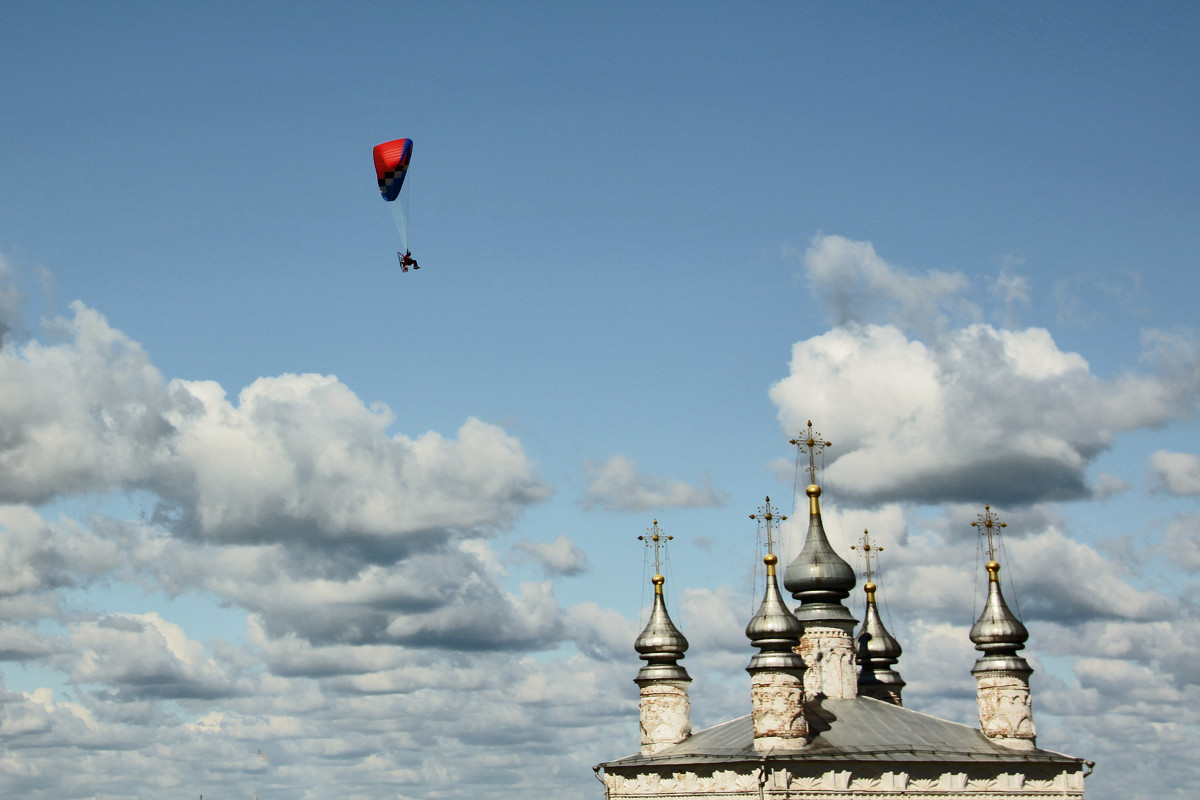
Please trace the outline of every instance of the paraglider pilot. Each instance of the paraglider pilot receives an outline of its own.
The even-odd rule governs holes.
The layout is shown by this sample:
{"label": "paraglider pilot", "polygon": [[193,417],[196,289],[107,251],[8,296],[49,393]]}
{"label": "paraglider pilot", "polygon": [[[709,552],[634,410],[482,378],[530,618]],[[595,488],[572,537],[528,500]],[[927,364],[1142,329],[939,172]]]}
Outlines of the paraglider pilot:
{"label": "paraglider pilot", "polygon": [[416,260],[411,257],[410,251],[406,251],[402,254],[397,250],[397,255],[400,261],[400,264],[402,271],[407,272],[410,266],[414,269],[418,269],[420,268]]}

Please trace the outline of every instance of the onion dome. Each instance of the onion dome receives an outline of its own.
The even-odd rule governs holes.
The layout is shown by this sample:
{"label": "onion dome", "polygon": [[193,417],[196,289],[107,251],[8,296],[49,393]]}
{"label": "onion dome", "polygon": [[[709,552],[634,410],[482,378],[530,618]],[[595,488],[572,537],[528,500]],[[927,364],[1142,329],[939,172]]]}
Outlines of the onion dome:
{"label": "onion dome", "polygon": [[860,633],[857,638],[858,660],[861,667],[858,680],[861,694],[875,695],[875,689],[883,689],[886,695],[890,689],[898,697],[900,689],[906,684],[892,668],[903,652],[899,643],[886,629],[878,612],[875,595],[876,585],[869,580],[864,587],[867,597],[867,609]]}
{"label": "onion dome", "polygon": [[856,584],[854,572],[850,565],[833,550],[824,531],[819,506],[820,487],[814,484],[805,490],[810,500],[810,523],[805,543],[802,550],[787,568],[784,581],[785,588],[801,603],[795,614],[802,624],[828,624],[852,630],[858,621],[842,603]]}
{"label": "onion dome", "polygon": [[664,577],[660,574],[655,574],[652,579],[655,589],[653,608],[648,623],[635,642],[635,648],[641,658],[647,662],[639,671],[634,681],[640,685],[658,681],[691,681],[685,669],[675,662],[683,658],[688,646],[688,641],[672,622],[666,609],[663,591]]}
{"label": "onion dome", "polygon": [[999,579],[1000,564],[993,560],[985,565],[989,575],[988,598],[983,612],[970,630],[970,639],[983,654],[976,662],[972,674],[983,672],[1006,672],[1028,675],[1033,671],[1027,661],[1017,653],[1025,644],[1028,638],[1028,631],[1009,609],[1002,595]]}
{"label": "onion dome", "polygon": [[747,671],[752,673],[765,670],[800,671],[805,668],[803,660],[794,650],[803,631],[803,627],[800,622],[787,607],[778,586],[776,574],[777,557],[769,552],[763,559],[767,567],[767,577],[764,597],[759,609],[746,628],[746,635],[760,651],[751,658]]}

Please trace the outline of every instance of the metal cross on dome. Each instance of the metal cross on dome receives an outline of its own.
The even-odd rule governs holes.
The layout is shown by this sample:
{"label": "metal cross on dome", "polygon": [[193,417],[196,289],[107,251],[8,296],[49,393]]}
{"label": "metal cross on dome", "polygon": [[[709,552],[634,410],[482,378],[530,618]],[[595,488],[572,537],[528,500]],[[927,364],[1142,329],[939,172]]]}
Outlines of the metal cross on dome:
{"label": "metal cross on dome", "polygon": [[787,519],[786,515],[778,515],[771,504],[769,496],[767,495],[764,506],[759,507],[757,514],[751,514],[750,518],[759,521],[760,527],[765,526],[766,530],[767,552],[773,554],[773,531],[778,527],[779,523]]}
{"label": "metal cross on dome", "polygon": [[862,551],[866,566],[865,575],[867,582],[871,582],[874,572],[872,565],[872,553],[877,553],[882,552],[883,548],[872,543],[867,529],[864,529],[859,545],[851,545],[851,549]]}
{"label": "metal cross on dome", "polygon": [[985,513],[977,516],[977,521],[970,523],[972,527],[982,528],[981,533],[987,537],[987,544],[989,561],[995,561],[995,548],[993,538],[994,535],[999,536],[999,528],[1006,528],[1006,523],[1000,522],[997,516],[991,510],[989,505],[985,503]]}
{"label": "metal cross on dome", "polygon": [[816,455],[821,454],[826,447],[832,447],[832,442],[821,439],[821,433],[813,431],[812,420],[808,420],[806,429],[788,442],[796,446],[800,452],[807,452],[809,463],[807,470],[810,475],[810,483],[815,485],[816,481],[815,475],[817,468],[815,461]]}
{"label": "metal cross on dome", "polygon": [[665,547],[666,541],[672,540],[674,536],[664,535],[658,525],[657,519],[655,519],[651,528],[647,530],[646,535],[640,535],[638,539],[644,541],[647,548],[653,547],[654,553],[654,568],[656,574],[661,574],[661,570],[660,547]]}

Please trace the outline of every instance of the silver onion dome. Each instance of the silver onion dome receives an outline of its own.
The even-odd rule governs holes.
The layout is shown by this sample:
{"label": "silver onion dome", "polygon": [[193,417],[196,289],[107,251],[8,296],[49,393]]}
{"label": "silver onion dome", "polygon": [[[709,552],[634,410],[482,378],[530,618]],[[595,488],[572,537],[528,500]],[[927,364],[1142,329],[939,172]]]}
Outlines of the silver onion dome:
{"label": "silver onion dome", "polygon": [[887,630],[879,614],[875,597],[876,584],[869,581],[864,586],[867,596],[867,611],[856,642],[860,667],[858,682],[860,694],[890,699],[894,696],[898,704],[899,692],[906,684],[892,667],[902,655],[902,649],[899,643]]}
{"label": "silver onion dome", "polygon": [[868,597],[866,613],[858,639],[860,654],[874,661],[886,661],[893,664],[902,654],[902,649],[899,643],[886,629],[879,614],[874,594],[876,587],[874,583],[868,583],[865,587]]}
{"label": "silver onion dome", "polygon": [[803,631],[803,627],[800,622],[787,607],[778,586],[775,568],[779,558],[769,552],[764,558],[767,568],[767,578],[763,601],[744,631],[753,645],[761,651],[752,657],[746,670],[752,673],[766,670],[801,671],[805,666],[803,660],[794,650]]}
{"label": "silver onion dome", "polygon": [[655,587],[654,603],[648,623],[634,643],[640,658],[647,662],[639,671],[634,681],[640,685],[660,681],[691,681],[687,671],[676,662],[683,658],[688,646],[687,639],[672,622],[666,609],[663,591],[664,577],[657,573],[651,580]]}
{"label": "silver onion dome", "polygon": [[832,624],[850,631],[858,622],[842,603],[856,584],[854,572],[850,565],[833,550],[823,528],[819,505],[820,487],[814,484],[805,490],[810,500],[810,516],[808,532],[802,549],[785,571],[784,586],[801,605],[795,614],[803,624],[815,623]]}
{"label": "silver onion dome", "polygon": [[972,674],[983,672],[1007,672],[1028,675],[1033,671],[1028,662],[1016,652],[1023,649],[1028,638],[1028,630],[1009,609],[1003,597],[998,576],[1000,566],[994,559],[986,565],[989,576],[988,598],[982,613],[970,630],[970,639],[983,654],[976,662]]}

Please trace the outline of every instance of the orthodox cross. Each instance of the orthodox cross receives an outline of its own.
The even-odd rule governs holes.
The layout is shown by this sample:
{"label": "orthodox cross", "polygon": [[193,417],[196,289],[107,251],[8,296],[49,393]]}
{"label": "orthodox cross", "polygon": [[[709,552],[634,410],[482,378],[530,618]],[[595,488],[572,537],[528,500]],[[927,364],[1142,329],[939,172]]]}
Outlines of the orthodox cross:
{"label": "orthodox cross", "polygon": [[644,541],[647,548],[653,547],[654,553],[654,566],[656,574],[661,574],[661,569],[660,548],[665,548],[666,542],[673,539],[673,536],[668,535],[664,535],[658,525],[657,519],[654,519],[652,528],[648,529],[646,535],[639,536],[638,539]]}
{"label": "orthodox cross", "polygon": [[807,470],[810,475],[810,484],[816,484],[815,474],[817,469],[815,461],[816,455],[821,454],[826,447],[831,447],[833,443],[821,439],[821,433],[814,433],[811,420],[809,420],[806,429],[788,442],[797,447],[799,451],[807,451],[809,463]]}
{"label": "orthodox cross", "polygon": [[874,574],[872,566],[872,553],[877,553],[882,552],[883,548],[872,543],[867,529],[864,529],[859,545],[851,545],[852,550],[861,550],[866,564],[866,569],[865,576],[868,583],[870,583]]}
{"label": "orthodox cross", "polygon": [[993,536],[999,536],[999,528],[1006,528],[1006,523],[1000,522],[997,516],[990,509],[990,505],[985,504],[985,513],[978,515],[977,521],[971,522],[971,526],[984,529],[980,532],[987,537],[987,544],[989,561],[995,561],[995,549]]}
{"label": "orthodox cross", "polygon": [[787,519],[787,516],[776,514],[776,510],[771,505],[769,496],[767,496],[764,506],[759,507],[757,514],[751,514],[749,518],[759,520],[760,528],[765,525],[766,530],[767,548],[767,553],[773,553],[773,531],[778,527],[779,523]]}

